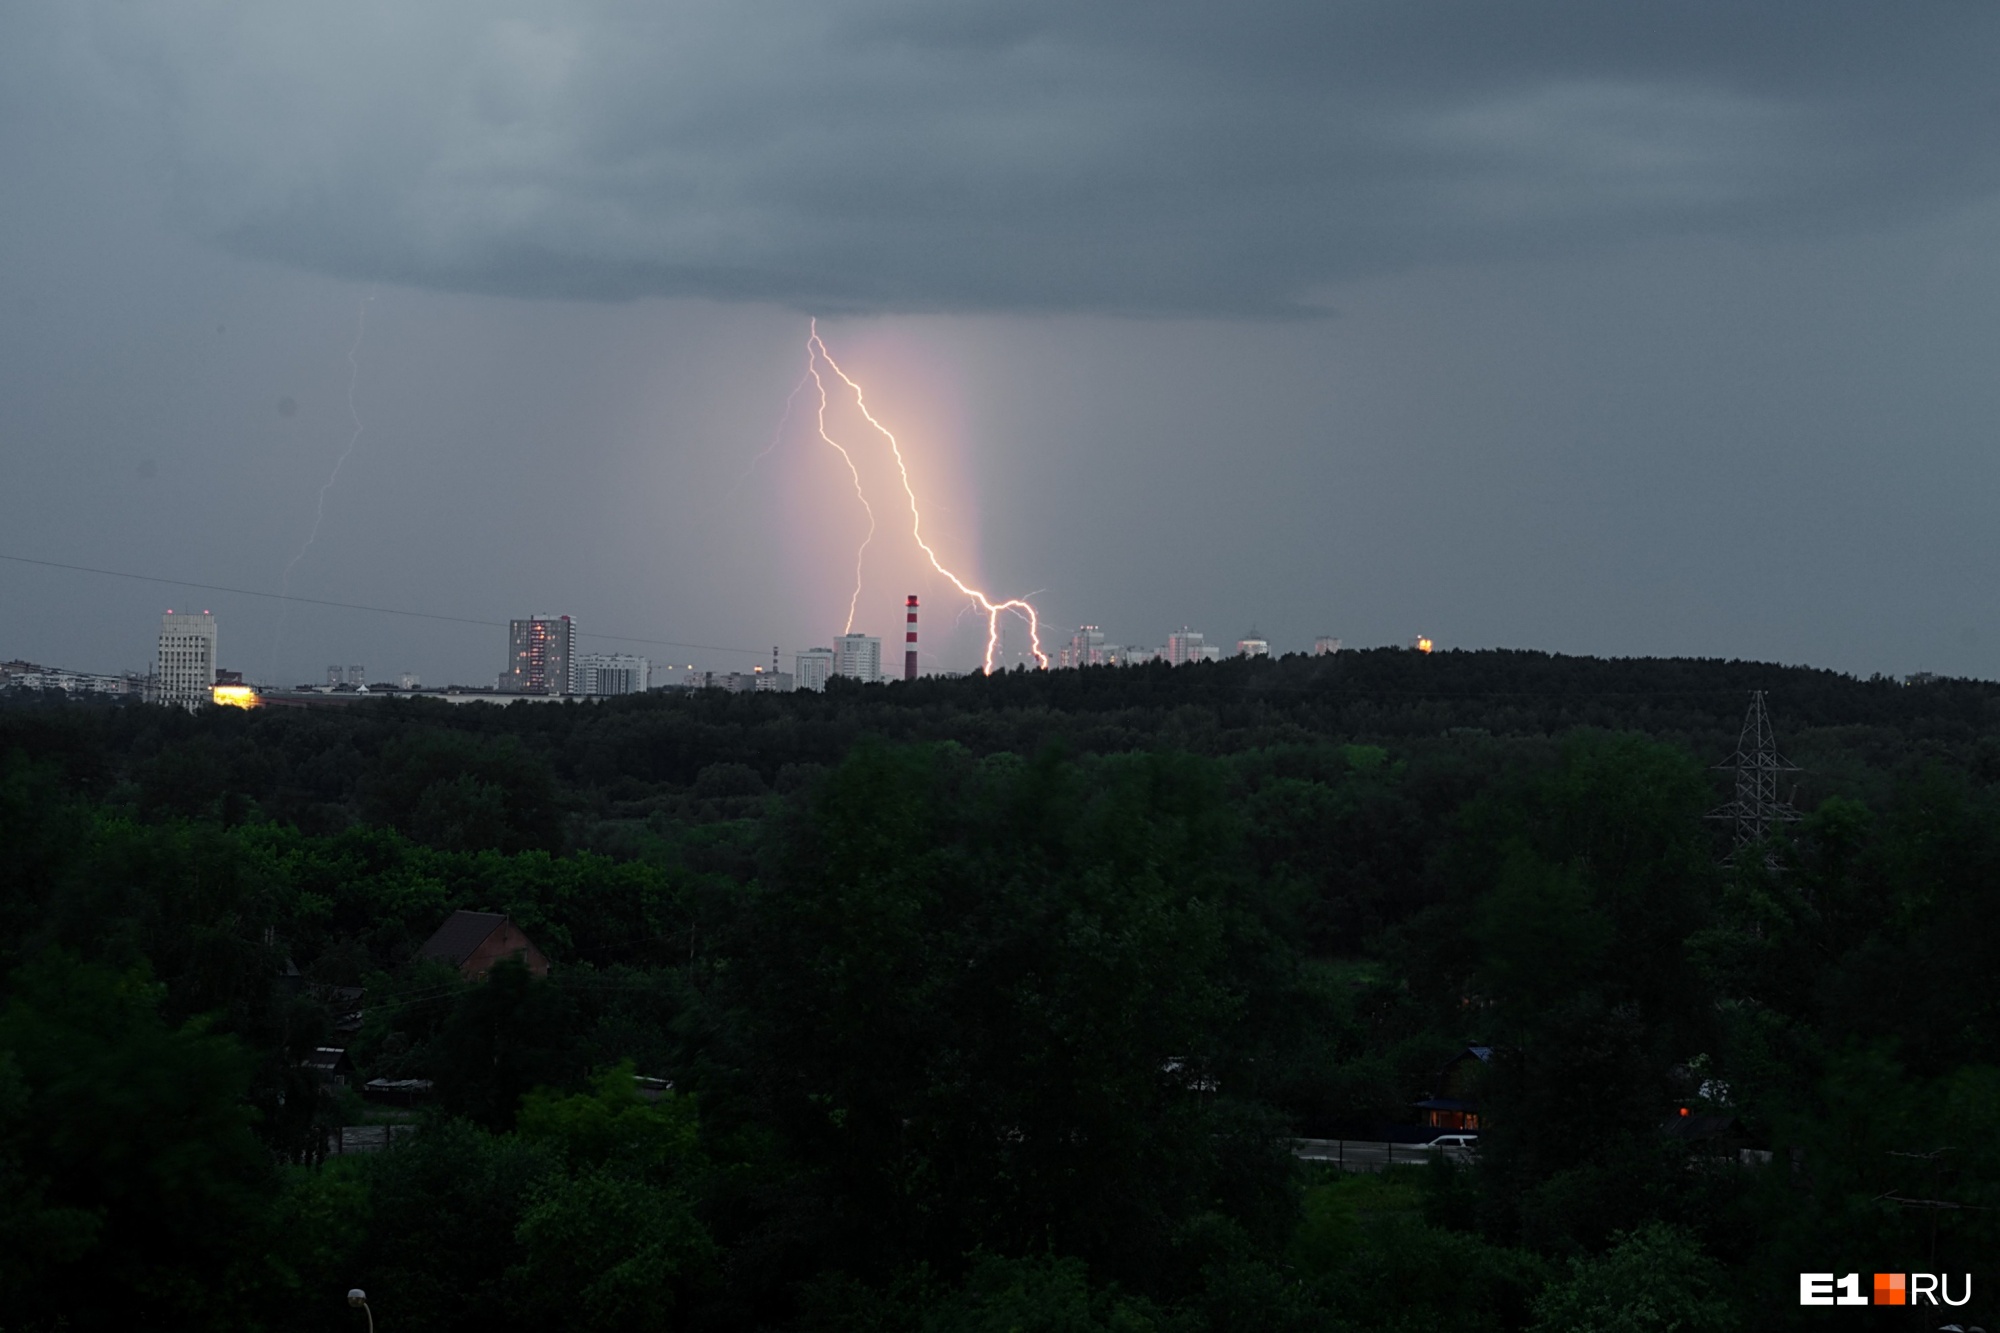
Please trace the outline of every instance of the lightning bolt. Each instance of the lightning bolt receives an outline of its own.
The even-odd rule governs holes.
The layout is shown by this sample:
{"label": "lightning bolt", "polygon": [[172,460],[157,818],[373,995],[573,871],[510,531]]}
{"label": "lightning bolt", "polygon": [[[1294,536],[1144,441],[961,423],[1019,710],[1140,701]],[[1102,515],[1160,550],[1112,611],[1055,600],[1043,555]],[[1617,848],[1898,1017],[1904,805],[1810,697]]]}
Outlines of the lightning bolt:
{"label": "lightning bolt", "polygon": [[[350,368],[350,378],[346,396],[353,428],[347,445],[318,494],[314,521],[305,541],[285,568],[281,580],[281,599],[288,593],[290,576],[316,540],[323,521],[325,502],[365,428],[356,406],[355,395],[358,382],[358,352],[365,337],[365,308],[375,298],[371,291],[357,303],[357,331],[346,358]],[[282,639],[289,602],[281,600],[278,624],[273,646],[271,672],[275,681],[276,659]]]}
{"label": "lightning bolt", "polygon": [[789,424],[797,397],[807,383],[808,375],[802,375],[786,399],[783,412],[771,440],[751,461],[745,471],[730,488],[729,495],[733,496],[743,483],[754,474],[759,464],[777,448],[783,437],[785,427]]}
{"label": "lightning bolt", "polygon": [[[887,440],[896,463],[911,514],[913,538],[935,569],[986,614],[989,630],[984,665],[985,673],[991,674],[999,647],[1001,613],[1012,612],[1026,620],[1030,631],[1031,649],[1040,667],[1046,669],[1049,661],[1040,644],[1038,616],[1034,607],[1021,597],[994,602],[986,593],[966,583],[944,564],[922,535],[920,506],[898,438],[869,411],[862,388],[835,361],[817,331],[815,318],[811,323],[808,344],[808,366],[820,390],[820,435],[846,458],[854,476],[857,495],[861,495],[861,478],[846,450],[828,435],[825,428],[826,386],[818,371],[820,361],[851,390],[862,417]],[[857,554],[856,602],[860,591],[860,562]],[[851,631],[855,602],[850,603],[849,627]],[[870,537],[874,530],[872,509],[870,511]]]}
{"label": "lightning bolt", "polygon": [[849,452],[828,433],[825,418],[829,403],[826,385],[819,371],[814,348],[820,346],[814,320],[807,345],[807,370],[818,392],[817,430],[821,439],[841,455],[851,475],[857,497],[867,515],[868,530],[857,550],[855,566],[855,583],[844,633],[851,633],[862,586],[862,568],[865,552],[876,530],[876,522],[872,507],[868,502],[858,468]]}

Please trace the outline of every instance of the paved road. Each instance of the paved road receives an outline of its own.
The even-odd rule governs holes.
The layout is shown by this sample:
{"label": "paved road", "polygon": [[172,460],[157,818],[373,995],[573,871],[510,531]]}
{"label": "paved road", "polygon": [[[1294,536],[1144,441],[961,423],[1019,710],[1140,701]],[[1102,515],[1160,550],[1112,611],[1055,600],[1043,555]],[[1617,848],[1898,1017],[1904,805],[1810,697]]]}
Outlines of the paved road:
{"label": "paved road", "polygon": [[1348,1171],[1380,1172],[1390,1165],[1423,1165],[1434,1155],[1441,1153],[1455,1162],[1469,1163],[1476,1159],[1473,1149],[1458,1147],[1436,1148],[1415,1144],[1354,1140],[1294,1139],[1294,1154],[1304,1160],[1333,1163]]}

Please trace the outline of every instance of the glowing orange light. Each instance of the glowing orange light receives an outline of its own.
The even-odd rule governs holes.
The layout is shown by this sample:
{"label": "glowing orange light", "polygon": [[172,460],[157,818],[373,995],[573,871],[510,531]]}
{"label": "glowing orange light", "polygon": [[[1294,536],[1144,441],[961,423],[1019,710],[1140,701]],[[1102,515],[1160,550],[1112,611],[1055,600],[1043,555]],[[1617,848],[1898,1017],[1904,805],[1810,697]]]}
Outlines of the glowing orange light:
{"label": "glowing orange light", "polygon": [[1413,646],[1415,650],[1425,654],[1433,651],[1433,641],[1427,637],[1419,636],[1414,642]]}
{"label": "glowing orange light", "polygon": [[241,685],[217,685],[212,687],[212,701],[218,705],[249,709],[258,707],[262,703],[253,687]]}
{"label": "glowing orange light", "polygon": [[[999,642],[999,618],[1002,612],[1011,611],[1027,620],[1031,638],[1031,649],[1040,667],[1047,668],[1049,659],[1040,646],[1038,616],[1031,604],[1019,597],[996,602],[983,592],[967,584],[941,563],[934,549],[922,538],[920,506],[896,436],[868,411],[861,386],[843,371],[817,333],[815,318],[812,322],[808,343],[809,365],[820,388],[820,434],[837,449],[841,447],[826,434],[824,423],[825,387],[818,374],[817,363],[820,359],[853,391],[861,415],[887,440],[898,467],[912,517],[912,535],[934,568],[987,614],[989,632],[984,663],[984,672],[991,674]],[[853,470],[853,461],[842,448],[842,455]],[[859,559],[858,555],[856,599],[859,592]],[[851,632],[854,607],[851,602],[849,624]],[[855,473],[856,487],[860,494],[859,472]],[[873,532],[873,515],[870,509],[870,536]]]}

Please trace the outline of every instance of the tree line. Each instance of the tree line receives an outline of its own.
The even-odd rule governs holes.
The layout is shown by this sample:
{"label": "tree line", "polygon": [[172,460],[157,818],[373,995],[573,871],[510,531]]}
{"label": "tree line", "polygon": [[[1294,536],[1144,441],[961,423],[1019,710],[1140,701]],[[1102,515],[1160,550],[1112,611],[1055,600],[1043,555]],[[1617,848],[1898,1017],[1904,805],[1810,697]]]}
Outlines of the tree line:
{"label": "tree line", "polygon": [[[1752,664],[1384,652],[1186,667],[1035,673],[779,696],[686,695],[492,709],[389,700],[316,711],[172,710],[19,696],[0,703],[0,1327],[352,1327],[341,1293],[364,1286],[385,1327],[791,1329],[1719,1329],[1795,1322],[1798,1271],[1982,1271],[2000,1204],[2000,1021],[1986,981],[2000,957],[2000,688],[1969,681],[1912,686]],[[1476,1044],[1477,1158],[1351,1177],[1294,1158],[1295,1137],[1374,1137],[1410,1123],[1452,1059]],[[1749,689],[1768,689],[1805,815],[1767,850],[1723,866],[1725,772]],[[363,1079],[428,1079],[435,1095],[387,1152],[325,1157],[329,1130],[383,1114],[303,1064],[340,1043]],[[417,950],[453,909],[506,912],[553,962],[544,979],[508,963],[472,983]]]}

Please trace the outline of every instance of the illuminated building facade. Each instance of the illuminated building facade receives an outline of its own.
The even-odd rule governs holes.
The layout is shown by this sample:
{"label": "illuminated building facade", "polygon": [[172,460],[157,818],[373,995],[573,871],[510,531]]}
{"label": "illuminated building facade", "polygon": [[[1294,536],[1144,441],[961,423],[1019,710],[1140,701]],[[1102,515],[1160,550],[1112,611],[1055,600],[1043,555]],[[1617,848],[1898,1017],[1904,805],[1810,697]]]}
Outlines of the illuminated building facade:
{"label": "illuminated building facade", "polygon": [[1247,635],[1236,643],[1236,654],[1241,657],[1268,657],[1270,651],[1268,642],[1253,628]]}
{"label": "illuminated building facade", "polygon": [[1332,636],[1320,636],[1314,639],[1313,656],[1321,656],[1337,654],[1341,651],[1342,643],[1341,638]]}
{"label": "illuminated building facade", "polygon": [[498,686],[502,692],[543,695],[573,695],[578,693],[577,658],[574,648],[575,625],[569,616],[537,616],[509,621],[509,668],[500,674]]}
{"label": "illuminated building facade", "polygon": [[162,616],[155,667],[155,701],[179,706],[192,710],[211,700],[217,662],[217,625],[210,613],[179,613],[169,610]]}
{"label": "illuminated building facade", "polygon": [[1058,651],[1058,667],[1080,667],[1112,664],[1117,647],[1107,645],[1105,633],[1096,625],[1085,625],[1072,635],[1067,645]]}
{"label": "illuminated building facade", "polygon": [[832,648],[810,648],[801,650],[795,654],[795,670],[793,674],[796,689],[818,692],[825,690],[827,680],[833,673],[835,654]]}
{"label": "illuminated building facade", "polygon": [[577,692],[585,696],[607,696],[643,693],[649,688],[651,669],[650,659],[637,655],[585,653],[577,655]]}
{"label": "illuminated building facade", "polygon": [[1165,655],[1170,664],[1179,666],[1198,661],[1210,660],[1210,656],[1206,650],[1204,634],[1184,627],[1181,631],[1168,635]]}
{"label": "illuminated building facade", "polygon": [[881,641],[879,637],[857,634],[846,634],[836,638],[833,651],[833,674],[871,683],[881,680]]}

